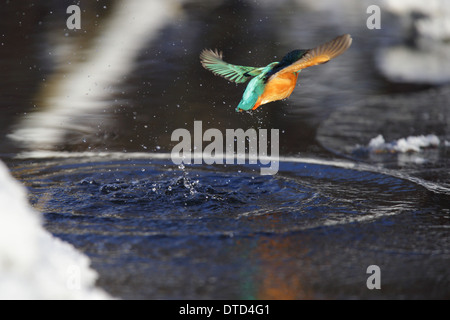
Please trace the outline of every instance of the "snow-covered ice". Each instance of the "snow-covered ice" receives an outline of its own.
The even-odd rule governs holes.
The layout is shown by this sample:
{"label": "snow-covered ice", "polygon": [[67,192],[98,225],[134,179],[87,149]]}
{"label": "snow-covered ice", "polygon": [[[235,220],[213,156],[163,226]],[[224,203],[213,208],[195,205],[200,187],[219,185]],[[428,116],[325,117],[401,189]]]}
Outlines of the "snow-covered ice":
{"label": "snow-covered ice", "polygon": [[78,251],[71,245],[53,236],[43,228],[40,214],[32,208],[28,202],[26,189],[10,175],[9,171],[5,164],[0,161],[0,299],[107,299],[112,297],[94,285],[98,275],[90,266],[90,261],[88,257]]}
{"label": "snow-covered ice", "polygon": [[[430,0],[426,1],[418,0],[384,0],[383,8],[397,16],[400,30],[389,30],[391,34],[400,33],[402,38],[402,44],[380,49],[377,59],[378,66],[383,74],[394,81],[418,83],[441,84],[450,82],[450,47],[449,43],[450,35],[450,0]],[[411,46],[411,40],[415,44]]]}
{"label": "snow-covered ice", "polygon": [[420,152],[422,148],[432,147],[436,147],[439,145],[440,141],[436,135],[431,134],[429,135],[412,136],[405,138],[403,138],[387,143],[382,135],[379,135],[371,140],[368,145],[369,150],[373,152],[397,152],[401,153],[410,152]]}

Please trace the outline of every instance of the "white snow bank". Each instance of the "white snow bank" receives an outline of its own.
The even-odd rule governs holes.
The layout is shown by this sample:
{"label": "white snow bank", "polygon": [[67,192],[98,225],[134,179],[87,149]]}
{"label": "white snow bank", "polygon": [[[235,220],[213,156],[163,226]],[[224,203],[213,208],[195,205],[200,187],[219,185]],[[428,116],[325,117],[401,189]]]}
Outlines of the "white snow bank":
{"label": "white snow bank", "polygon": [[90,261],[86,256],[76,250],[73,246],[54,237],[42,227],[42,222],[39,214],[29,205],[25,188],[10,175],[6,166],[0,160],[0,299],[107,299],[111,297],[103,291],[95,287],[97,273],[89,267]]}
{"label": "white snow bank", "polygon": [[446,44],[440,45],[431,45],[425,49],[412,48],[405,45],[391,47],[380,50],[377,60],[378,65],[385,76],[394,81],[403,82],[439,84],[450,82],[450,45]]}
{"label": "white snow bank", "polygon": [[386,143],[384,138],[381,134],[371,140],[368,145],[369,150],[373,152],[397,152],[401,153],[412,152],[420,152],[422,148],[432,147],[436,147],[439,145],[440,141],[436,135],[430,134],[431,135],[411,136],[406,138],[402,138],[392,142]]}
{"label": "white snow bank", "polygon": [[392,12],[400,16],[409,16],[413,13],[419,13],[423,15],[423,18],[413,21],[417,30],[421,35],[436,39],[448,39],[450,36],[450,23],[449,19],[450,15],[450,1],[446,0],[407,0],[409,1],[401,0],[383,0],[383,7]]}
{"label": "white snow bank", "polygon": [[[446,0],[383,0],[383,8],[396,15],[401,23],[400,32],[404,40],[403,44],[381,49],[377,58],[377,62],[382,73],[393,81],[420,83],[440,84],[450,82],[450,1]],[[411,40],[412,34],[415,46],[408,44]],[[391,29],[390,34],[396,33]]]}

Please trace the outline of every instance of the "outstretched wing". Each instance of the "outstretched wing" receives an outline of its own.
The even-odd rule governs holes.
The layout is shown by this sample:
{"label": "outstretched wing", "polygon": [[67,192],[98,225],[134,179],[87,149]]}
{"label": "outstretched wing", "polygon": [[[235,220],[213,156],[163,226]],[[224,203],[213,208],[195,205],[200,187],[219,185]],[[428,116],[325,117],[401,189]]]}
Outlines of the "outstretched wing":
{"label": "outstretched wing", "polygon": [[201,63],[203,67],[211,71],[215,74],[223,77],[230,81],[238,83],[242,83],[246,82],[250,78],[259,75],[263,69],[263,68],[252,67],[233,65],[226,62],[222,60],[222,53],[217,51],[218,50],[213,51],[208,49],[204,49],[200,55]]}
{"label": "outstretched wing", "polygon": [[350,46],[352,42],[352,38],[349,34],[345,34],[337,37],[336,38],[313,49],[306,50],[306,53],[303,54],[300,59],[287,66],[271,76],[275,77],[283,73],[294,73],[306,68],[309,67],[327,62],[332,59],[340,55],[346,51]]}

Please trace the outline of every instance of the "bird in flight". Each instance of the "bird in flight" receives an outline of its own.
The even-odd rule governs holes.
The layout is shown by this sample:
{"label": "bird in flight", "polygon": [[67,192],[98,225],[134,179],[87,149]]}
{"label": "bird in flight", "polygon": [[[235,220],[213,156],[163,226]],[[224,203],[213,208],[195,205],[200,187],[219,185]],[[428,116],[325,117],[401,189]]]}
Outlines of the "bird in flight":
{"label": "bird in flight", "polygon": [[306,49],[294,50],[285,55],[280,62],[273,62],[264,67],[254,67],[234,65],[223,61],[222,57],[222,53],[216,50],[204,49],[200,55],[201,64],[216,75],[221,76],[232,82],[244,83],[251,78],[239,104],[235,110],[240,111],[255,110],[260,106],[267,103],[288,98],[293,91],[296,85],[299,72],[303,69],[316,65],[323,64],[345,52],[350,46],[352,42],[352,38],[349,34],[345,34],[312,49]]}

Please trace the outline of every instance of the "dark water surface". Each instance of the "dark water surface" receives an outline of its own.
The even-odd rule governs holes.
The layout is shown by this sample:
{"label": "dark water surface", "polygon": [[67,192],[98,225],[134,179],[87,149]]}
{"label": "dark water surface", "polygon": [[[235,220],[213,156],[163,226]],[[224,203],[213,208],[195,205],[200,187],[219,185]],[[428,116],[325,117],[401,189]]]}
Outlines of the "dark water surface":
{"label": "dark water surface", "polygon": [[[394,81],[377,68],[378,50],[410,42],[397,17],[383,7],[383,29],[370,31],[366,26],[368,2],[362,1],[150,1],[82,2],[82,30],[68,30],[65,25],[67,2],[8,2],[1,5],[0,34],[0,114],[0,157],[29,191],[30,202],[44,216],[46,229],[86,254],[99,274],[98,285],[117,298],[132,299],[373,299],[450,298],[450,240],[449,111],[450,91],[447,82]],[[291,49],[312,47],[345,32],[353,35],[353,45],[348,52],[327,64],[302,71],[298,86],[289,100],[264,105],[251,114],[234,112],[245,86],[236,86],[202,69],[198,57],[203,48],[219,48],[230,63],[262,66],[278,59]],[[203,129],[279,129],[280,167],[277,175],[261,176],[259,165],[175,165],[168,156],[176,142],[170,140],[173,131],[182,127],[193,133],[194,121],[202,121]],[[436,135],[440,144],[414,152],[374,152],[366,146],[380,134],[388,141],[420,135]],[[368,290],[366,283],[370,264],[381,269],[381,289]]]}
{"label": "dark water surface", "polygon": [[[126,298],[254,299],[355,298],[442,298],[447,289],[448,240],[446,222],[449,213],[442,197],[410,181],[377,173],[312,163],[283,163],[277,176],[261,176],[256,168],[231,166],[227,167],[190,166],[178,168],[169,161],[148,159],[112,160],[80,158],[54,161],[36,161],[14,172],[26,182],[30,190],[32,204],[45,215],[47,228],[55,235],[73,244],[91,257],[93,266],[101,276],[98,284],[114,295]],[[377,264],[383,272],[382,290],[374,293],[366,288],[367,266]]]}

